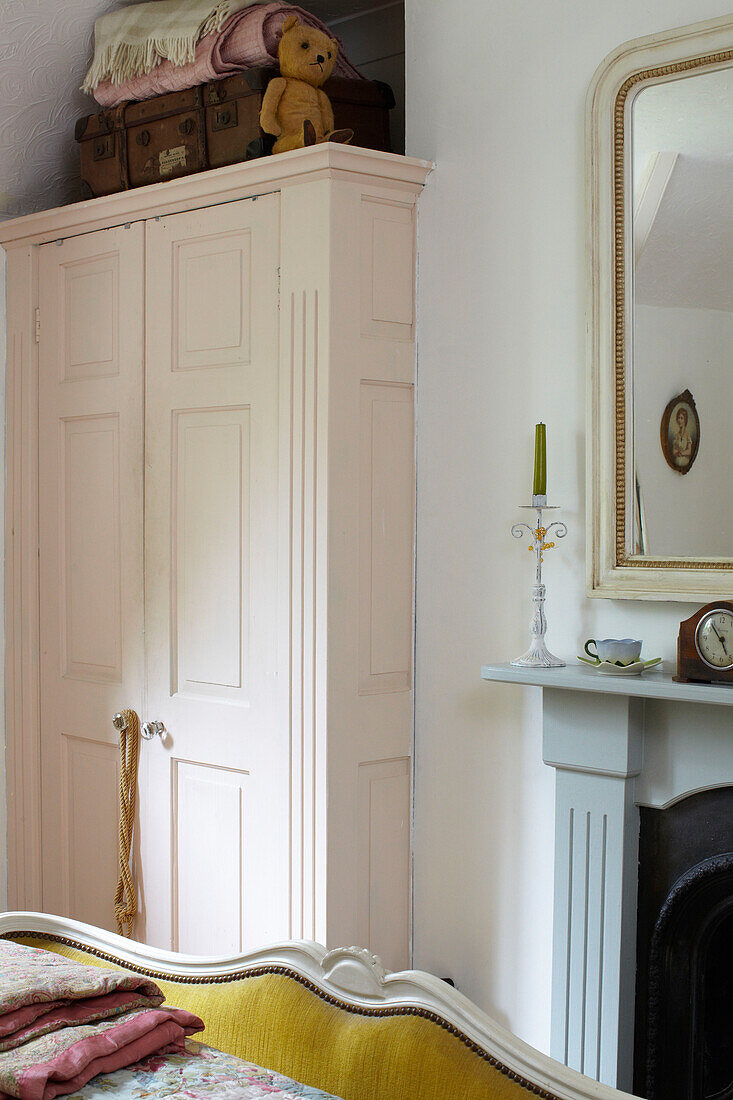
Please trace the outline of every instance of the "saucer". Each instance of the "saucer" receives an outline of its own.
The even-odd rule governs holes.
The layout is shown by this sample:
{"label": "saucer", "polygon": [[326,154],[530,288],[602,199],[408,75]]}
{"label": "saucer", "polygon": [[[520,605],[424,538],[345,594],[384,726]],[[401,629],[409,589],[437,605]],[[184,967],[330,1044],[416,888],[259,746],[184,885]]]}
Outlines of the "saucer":
{"label": "saucer", "polygon": [[597,672],[603,675],[624,676],[638,676],[645,670],[659,665],[662,661],[661,657],[648,660],[638,660],[624,666],[619,666],[612,662],[598,662],[592,661],[585,657],[577,656],[579,660],[595,669]]}

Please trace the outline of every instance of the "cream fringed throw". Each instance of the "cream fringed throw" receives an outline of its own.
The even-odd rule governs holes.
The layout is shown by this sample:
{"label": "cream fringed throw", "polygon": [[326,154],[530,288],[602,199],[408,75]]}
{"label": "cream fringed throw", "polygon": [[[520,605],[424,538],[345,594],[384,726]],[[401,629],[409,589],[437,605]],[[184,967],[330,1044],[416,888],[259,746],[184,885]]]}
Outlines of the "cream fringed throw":
{"label": "cream fringed throw", "polygon": [[160,0],[136,4],[100,17],[95,24],[95,50],[93,62],[82,86],[83,91],[90,93],[105,79],[117,84],[136,76],[148,73],[163,60],[169,60],[175,65],[184,65],[194,60],[196,45],[201,38],[220,29],[224,21],[235,12],[265,0]]}

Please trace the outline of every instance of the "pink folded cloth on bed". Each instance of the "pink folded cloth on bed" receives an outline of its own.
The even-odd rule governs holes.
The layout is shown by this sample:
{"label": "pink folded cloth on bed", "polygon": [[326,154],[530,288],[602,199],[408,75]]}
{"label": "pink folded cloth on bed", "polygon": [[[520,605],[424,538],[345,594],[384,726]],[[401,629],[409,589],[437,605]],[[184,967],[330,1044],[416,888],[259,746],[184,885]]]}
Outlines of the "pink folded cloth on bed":
{"label": "pink folded cloth on bed", "polygon": [[46,1035],[0,1056],[0,1089],[0,1100],[48,1100],[77,1091],[98,1074],[111,1072],[132,1065],[153,1054],[185,1052],[185,1036],[201,1030],[203,1026],[200,1019],[181,1009],[140,1009],[113,1020],[86,1026],[72,1026]]}
{"label": "pink folded cloth on bed", "polygon": [[[41,1006],[30,1006],[15,1013],[9,1013],[3,1018],[5,1031],[0,1040],[0,1053],[17,1048],[30,1040],[60,1029],[120,1015],[134,1008],[158,1006],[159,998],[148,997],[134,992],[119,991],[102,996],[87,997],[77,1001],[55,1002]],[[22,1017],[32,1007],[34,1011],[29,1023],[23,1023]],[[17,1025],[13,1031],[7,1030],[14,1021]]]}
{"label": "pink folded cloth on bed", "polygon": [[[269,4],[246,8],[235,13],[225,22],[219,32],[207,35],[197,43],[194,61],[178,67],[166,59],[148,73],[139,75],[118,84],[107,81],[100,83],[93,92],[94,97],[105,109],[127,101],[137,101],[221,79],[250,68],[276,64],[281,25],[287,14],[296,14],[303,23],[331,33],[322,22],[302,8],[285,3],[275,2]],[[364,79],[344,54],[339,40],[339,52],[334,70],[335,75],[356,79]]]}
{"label": "pink folded cloth on bed", "polygon": [[142,976],[78,964],[55,954],[0,940],[0,1100],[12,1097],[22,1100],[46,1100],[78,1090],[96,1074],[126,1067],[151,1054],[184,1050],[185,1036],[203,1030],[201,1019],[181,1009],[159,1007],[164,998],[157,985]]}

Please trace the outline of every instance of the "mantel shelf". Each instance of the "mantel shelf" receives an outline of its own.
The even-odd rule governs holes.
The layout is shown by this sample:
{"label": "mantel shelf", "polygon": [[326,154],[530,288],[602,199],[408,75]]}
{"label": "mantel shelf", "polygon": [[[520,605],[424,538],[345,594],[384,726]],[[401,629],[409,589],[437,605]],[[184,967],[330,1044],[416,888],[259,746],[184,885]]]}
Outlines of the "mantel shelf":
{"label": "mantel shelf", "polygon": [[589,667],[567,667],[551,669],[538,669],[515,667],[508,664],[482,665],[481,676],[483,680],[578,691],[631,696],[683,702],[694,702],[733,706],[733,686],[677,683],[673,679],[671,672],[655,670],[644,673],[638,677],[616,677],[599,674]]}

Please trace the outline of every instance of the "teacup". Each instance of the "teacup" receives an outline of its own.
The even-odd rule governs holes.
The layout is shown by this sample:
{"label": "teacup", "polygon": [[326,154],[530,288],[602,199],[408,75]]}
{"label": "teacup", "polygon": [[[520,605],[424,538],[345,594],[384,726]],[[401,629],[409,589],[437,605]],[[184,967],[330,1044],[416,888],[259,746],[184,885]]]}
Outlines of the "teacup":
{"label": "teacup", "polygon": [[[590,657],[602,662],[611,662],[625,664],[629,664],[639,659],[642,646],[642,640],[626,639],[605,639],[601,640],[591,639],[587,640],[584,647],[585,651]],[[590,646],[595,646],[595,652],[591,652]]]}

